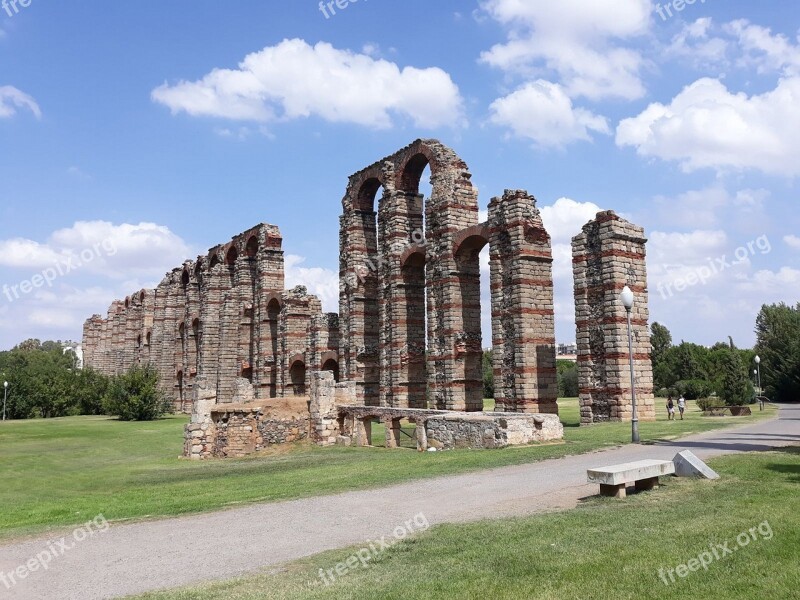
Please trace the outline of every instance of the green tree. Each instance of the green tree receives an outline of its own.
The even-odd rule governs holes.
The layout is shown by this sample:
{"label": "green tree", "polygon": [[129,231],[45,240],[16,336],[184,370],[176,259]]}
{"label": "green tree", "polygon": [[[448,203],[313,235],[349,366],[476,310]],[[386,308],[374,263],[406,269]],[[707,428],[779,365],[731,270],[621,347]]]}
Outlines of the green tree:
{"label": "green tree", "polygon": [[579,393],[577,363],[567,360],[557,360],[557,372],[559,393],[559,397],[564,398],[573,398],[578,397]]}
{"label": "green tree", "polygon": [[654,369],[662,361],[667,350],[672,347],[672,337],[670,331],[664,326],[657,322],[654,322],[651,327],[651,358]]}
{"label": "green tree", "polygon": [[721,386],[719,390],[720,395],[728,406],[741,406],[747,403],[752,397],[752,385],[747,375],[747,369],[743,363],[740,354],[733,349],[729,349],[723,358],[721,366],[722,371],[721,376]]}
{"label": "green tree", "polygon": [[484,398],[494,398],[495,396],[492,350],[485,350],[483,353],[482,364],[484,392]]}
{"label": "green tree", "polygon": [[104,402],[104,407],[107,413],[118,416],[121,421],[148,421],[157,419],[171,411],[171,404],[165,394],[158,387],[158,372],[150,365],[142,367],[136,365],[124,374],[112,378],[108,386]]}
{"label": "green tree", "polygon": [[[756,320],[757,345],[754,351],[761,357],[761,372],[762,386],[766,388],[766,395],[772,400],[780,402],[797,402],[800,398],[800,302],[795,308],[783,303],[763,306]],[[752,371],[753,366],[751,361],[747,367]]]}

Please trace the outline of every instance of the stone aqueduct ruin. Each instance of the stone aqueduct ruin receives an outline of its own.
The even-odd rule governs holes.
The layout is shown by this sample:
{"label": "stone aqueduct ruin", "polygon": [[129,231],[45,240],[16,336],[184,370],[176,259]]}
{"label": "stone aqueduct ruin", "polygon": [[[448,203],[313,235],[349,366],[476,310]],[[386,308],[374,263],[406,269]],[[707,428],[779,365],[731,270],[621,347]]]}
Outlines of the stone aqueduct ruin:
{"label": "stone aqueduct ruin", "polygon": [[[282,240],[278,227],[262,224],[170,272],[155,290],[142,290],[110,306],[107,319],[95,314],[84,326],[85,365],[111,376],[147,362],[158,370],[163,391],[173,398],[176,410],[193,414],[186,431],[185,455],[194,458],[243,455],[273,444],[308,438],[319,444],[371,444],[371,423],[377,418],[387,425],[387,447],[399,445],[401,420],[416,423],[418,448],[494,447],[562,437],[564,431],[558,419],[551,242],[532,196],[523,191],[507,191],[490,202],[487,221],[479,222],[478,195],[466,164],[450,149],[435,140],[420,140],[350,177],[340,221],[340,313],[323,313],[320,301],[301,287],[285,291]],[[644,232],[610,212],[600,213],[573,241],[581,423],[631,419],[631,402],[625,310],[617,300],[625,284],[639,294],[633,317],[635,374],[641,419],[654,419],[649,341]],[[497,409],[483,412],[481,305],[479,253],[488,244],[490,251],[492,338]],[[430,167],[432,191],[427,200],[418,190],[425,168]]]}

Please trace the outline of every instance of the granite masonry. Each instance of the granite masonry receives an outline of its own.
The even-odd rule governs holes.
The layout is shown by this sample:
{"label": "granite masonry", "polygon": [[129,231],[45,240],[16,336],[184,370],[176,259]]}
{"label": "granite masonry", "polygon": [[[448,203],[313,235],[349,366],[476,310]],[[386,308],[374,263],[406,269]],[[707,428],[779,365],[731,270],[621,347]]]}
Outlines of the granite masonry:
{"label": "granite masonry", "polygon": [[579,388],[582,424],[610,421],[631,421],[632,406],[626,312],[619,298],[624,286],[629,286],[636,296],[631,316],[631,322],[638,415],[640,420],[655,420],[649,318],[645,244],[646,240],[643,229],[620,218],[612,210],[599,213],[572,241],[577,333]]}
{"label": "granite masonry", "polygon": [[[112,376],[136,365],[153,364],[176,409],[192,415],[185,434],[185,457],[197,458],[241,456],[275,445],[308,439],[317,444],[370,445],[372,423],[385,425],[387,447],[398,447],[402,423],[415,425],[417,449],[494,448],[563,438],[563,428],[558,417],[551,243],[533,197],[523,190],[509,190],[490,201],[487,221],[479,221],[478,196],[465,162],[437,140],[419,140],[350,177],[340,220],[340,313],[323,313],[320,300],[301,287],[285,291],[282,239],[277,226],[262,224],[170,272],[155,290],[142,290],[112,304],[105,319],[95,314],[84,326],[85,365]],[[637,374],[646,419],[652,413],[652,399],[643,231],[610,213],[602,213],[574,241],[583,423],[629,419],[629,391],[623,381],[628,357],[617,294],[627,282],[639,294],[635,312]],[[480,251],[489,246],[492,334],[488,345],[481,330]],[[485,346],[492,345],[496,395],[495,412],[483,412],[482,357]],[[432,193],[425,199],[418,189],[425,168],[430,168]]]}

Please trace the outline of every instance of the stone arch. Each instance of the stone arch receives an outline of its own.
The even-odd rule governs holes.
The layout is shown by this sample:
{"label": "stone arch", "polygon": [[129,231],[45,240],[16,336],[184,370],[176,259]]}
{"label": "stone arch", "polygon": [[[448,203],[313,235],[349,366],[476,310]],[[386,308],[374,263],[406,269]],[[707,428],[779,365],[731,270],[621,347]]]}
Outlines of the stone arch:
{"label": "stone arch", "polygon": [[235,244],[232,244],[226,252],[225,257],[225,261],[226,265],[230,266],[234,266],[239,257],[239,253],[237,248]]}
{"label": "stone arch", "polygon": [[[478,224],[478,202],[467,165],[452,150],[435,140],[417,140],[407,147],[353,175],[343,202],[344,214],[341,221],[340,273],[343,277],[340,296],[342,360],[343,378],[357,382],[358,400],[368,405],[377,403],[397,406],[426,400],[410,400],[409,391],[416,383],[408,380],[405,365],[420,358],[427,363],[427,387],[438,408],[464,409],[482,406],[482,389],[476,389],[475,374],[457,358],[457,346],[464,338],[461,297],[480,295],[480,280],[466,281],[450,276],[458,268],[453,251],[454,236],[460,231]],[[408,306],[408,278],[415,270],[417,298],[411,299],[411,305],[422,305],[423,318],[404,314]],[[428,167],[431,173],[431,196],[425,201],[419,193],[421,177]],[[376,272],[365,273],[362,266],[374,256],[380,259],[381,268]],[[479,258],[465,253],[466,269],[479,272]],[[408,324],[423,328],[421,341],[409,340]],[[385,192],[375,215],[375,197],[382,184]],[[419,253],[407,247],[424,241],[425,253]],[[412,233],[417,229],[424,229],[424,239],[413,240]],[[417,398],[427,397],[427,393],[411,394]]]}
{"label": "stone arch", "polygon": [[384,184],[381,177],[376,176],[371,176],[362,183],[359,188],[353,203],[353,210],[369,212],[373,212],[375,208],[375,202],[377,193]]}
{"label": "stone arch", "polygon": [[333,373],[335,382],[339,382],[340,378],[339,368],[338,353],[334,351],[323,352],[320,359],[322,371],[329,371]]}
{"label": "stone arch", "polygon": [[246,244],[245,250],[245,254],[247,258],[251,259],[255,259],[258,253],[259,249],[259,244],[257,236],[253,235],[248,240]]}
{"label": "stone arch", "polygon": [[294,357],[290,360],[289,377],[292,388],[292,392],[294,396],[306,396],[306,366],[304,357],[300,355]]}

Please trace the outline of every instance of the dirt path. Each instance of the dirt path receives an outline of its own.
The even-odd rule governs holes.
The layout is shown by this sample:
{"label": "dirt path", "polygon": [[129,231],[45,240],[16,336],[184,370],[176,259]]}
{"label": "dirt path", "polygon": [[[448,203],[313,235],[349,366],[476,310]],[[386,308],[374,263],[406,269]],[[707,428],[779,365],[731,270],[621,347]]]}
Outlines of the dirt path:
{"label": "dirt path", "polygon": [[[727,453],[760,450],[800,443],[800,406],[782,406],[778,418],[744,427],[700,434],[667,444],[647,446],[629,446],[607,451],[473,473],[405,483],[393,487],[254,506],[201,515],[116,526],[87,538],[51,561],[46,570],[40,569],[7,588],[0,576],[0,598],[19,599],[68,598],[85,600],[115,597],[231,577],[321,552],[382,538],[422,512],[430,524],[532,514],[551,509],[575,506],[580,499],[597,493],[596,486],[586,484],[586,469],[644,458],[672,459],[677,451],[690,449],[703,459]],[[0,575],[10,573],[47,548],[47,537],[0,547]]]}

